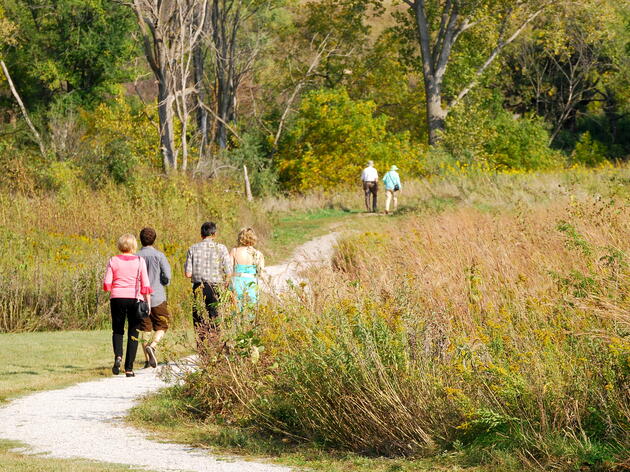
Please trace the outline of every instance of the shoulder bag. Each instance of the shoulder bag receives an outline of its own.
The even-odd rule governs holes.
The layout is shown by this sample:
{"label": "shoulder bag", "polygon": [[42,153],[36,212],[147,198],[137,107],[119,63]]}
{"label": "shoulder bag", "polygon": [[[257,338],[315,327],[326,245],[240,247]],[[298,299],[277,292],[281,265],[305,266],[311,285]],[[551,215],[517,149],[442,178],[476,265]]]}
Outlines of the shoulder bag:
{"label": "shoulder bag", "polygon": [[140,256],[138,256],[138,269],[136,281],[136,288],[137,286],[135,308],[137,318],[142,320],[148,318],[150,310],[148,305],[146,301],[140,298],[141,286],[141,265],[142,261]]}

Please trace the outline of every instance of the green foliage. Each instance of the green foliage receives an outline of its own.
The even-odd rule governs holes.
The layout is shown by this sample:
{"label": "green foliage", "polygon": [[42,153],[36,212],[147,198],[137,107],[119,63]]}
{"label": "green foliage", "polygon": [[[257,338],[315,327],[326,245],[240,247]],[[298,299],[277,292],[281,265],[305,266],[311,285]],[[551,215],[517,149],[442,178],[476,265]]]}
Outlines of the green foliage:
{"label": "green foliage", "polygon": [[515,118],[509,112],[503,111],[498,113],[491,124],[495,132],[493,137],[484,146],[490,162],[498,169],[523,169],[528,170],[548,168],[562,164],[562,157],[548,148],[549,134],[542,119],[525,117]]}
{"label": "green foliage", "polygon": [[82,138],[83,152],[78,158],[87,180],[91,185],[98,186],[104,184],[103,174],[109,175],[116,183],[126,183],[131,181],[141,165],[159,168],[160,164],[156,146],[159,141],[158,131],[155,125],[155,110],[136,104],[120,95],[108,103],[102,103],[92,111],[81,110],[81,119],[85,126],[85,133]]}
{"label": "green foliage", "polygon": [[517,118],[503,108],[498,96],[483,97],[475,93],[468,103],[451,112],[447,120],[447,129],[443,141],[444,147],[461,162],[470,163],[486,162],[493,169],[507,169],[528,170],[548,168],[561,165],[563,161],[560,155],[548,147],[549,135],[541,119],[525,117]]}
{"label": "green foliage", "polygon": [[425,140],[427,133],[426,117],[424,115],[424,91],[421,78],[414,73],[400,56],[391,52],[400,50],[403,46],[399,38],[389,31],[385,31],[375,42],[373,47],[365,53],[361,61],[357,61],[347,83],[348,92],[353,99],[374,101],[376,108],[376,113],[385,115],[389,118],[387,122],[387,129],[395,133],[408,132],[414,141]]}
{"label": "green foliage", "polygon": [[4,8],[0,4],[0,59],[3,59],[3,55],[1,53],[2,49],[5,45],[9,45],[14,44],[15,40],[16,25],[7,19]]}
{"label": "green foliage", "polygon": [[235,177],[239,179],[243,179],[243,166],[247,165],[252,193],[256,196],[264,196],[273,194],[278,190],[277,175],[273,166],[264,142],[263,137],[254,133],[246,133],[241,136],[241,141],[233,147],[222,151],[221,156],[224,159],[231,165],[235,167]]}
{"label": "green foliage", "polygon": [[61,1],[39,0],[33,2],[21,0],[5,0],[4,5],[8,19],[17,25],[18,31],[15,47],[7,51],[5,58],[24,99],[32,107],[37,104],[48,104],[52,101],[59,99],[77,104],[88,104],[110,91],[111,85],[127,76],[126,66],[135,53],[135,46],[130,35],[134,22],[130,9],[118,3],[104,0],[65,0]]}
{"label": "green foliage", "polygon": [[537,30],[523,36],[509,52],[506,62],[506,74],[497,77],[506,98],[506,105],[518,114],[535,113],[544,118],[552,130],[554,147],[561,149],[568,153],[572,150],[580,134],[588,130],[594,138],[608,146],[608,157],[621,158],[630,151],[627,135],[622,128],[628,101],[630,59],[624,50],[628,40],[628,5],[611,0],[593,0],[585,3],[575,2],[559,2],[537,20]]}
{"label": "green foliage", "polygon": [[606,147],[601,143],[592,139],[589,132],[585,132],[580,137],[576,144],[573,152],[571,155],[571,159],[574,163],[590,167],[595,167],[606,162]]}
{"label": "green foliage", "polygon": [[338,186],[357,182],[362,168],[368,160],[373,160],[377,168],[382,171],[395,163],[406,176],[418,175],[422,170],[419,154],[410,143],[408,134],[394,134],[386,131],[387,117],[383,116],[374,117],[375,106],[373,102],[352,101],[344,89],[324,90],[312,91],[303,99],[297,118],[281,144],[277,159],[277,165],[282,181],[290,188],[303,191],[315,188],[329,189]]}

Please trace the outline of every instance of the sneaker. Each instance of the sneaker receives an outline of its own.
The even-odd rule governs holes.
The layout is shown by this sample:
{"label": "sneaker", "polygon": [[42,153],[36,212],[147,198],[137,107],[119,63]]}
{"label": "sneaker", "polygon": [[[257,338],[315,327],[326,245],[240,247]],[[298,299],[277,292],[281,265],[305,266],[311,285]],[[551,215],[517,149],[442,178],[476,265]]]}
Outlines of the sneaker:
{"label": "sneaker", "polygon": [[149,365],[154,368],[157,367],[157,360],[155,354],[155,350],[156,349],[149,345],[147,346],[146,347],[146,351],[148,358]]}
{"label": "sneaker", "polygon": [[114,375],[118,375],[120,372],[120,367],[122,358],[120,357],[116,357],[115,360],[114,364],[112,368],[112,372]]}

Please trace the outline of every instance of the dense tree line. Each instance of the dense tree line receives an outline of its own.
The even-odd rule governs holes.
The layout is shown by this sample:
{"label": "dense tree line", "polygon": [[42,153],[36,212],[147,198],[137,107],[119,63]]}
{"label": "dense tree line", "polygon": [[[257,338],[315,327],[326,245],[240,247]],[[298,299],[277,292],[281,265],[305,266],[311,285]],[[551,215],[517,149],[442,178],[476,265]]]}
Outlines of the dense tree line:
{"label": "dense tree line", "polygon": [[[630,6],[610,0],[478,0],[403,0],[399,3],[379,0],[317,0],[305,3],[282,0],[59,0],[3,0],[0,9],[0,55],[6,70],[0,83],[3,148],[27,149],[36,136],[21,124],[28,113],[41,140],[44,161],[73,161],[73,165],[108,169],[120,167],[157,166],[168,172],[179,169],[210,176],[249,166],[256,186],[270,189],[278,178],[289,188],[305,188],[299,174],[315,167],[348,165],[354,168],[365,154],[384,164],[411,156],[416,172],[426,171],[430,159],[452,159],[496,167],[537,168],[572,162],[592,165],[607,159],[626,159],[630,151]],[[124,118],[133,126],[155,129],[145,137],[154,140],[143,156],[114,124]],[[69,142],[72,138],[86,148],[80,152]],[[351,153],[344,148],[349,141],[358,143]],[[102,121],[104,105],[113,117]]]}

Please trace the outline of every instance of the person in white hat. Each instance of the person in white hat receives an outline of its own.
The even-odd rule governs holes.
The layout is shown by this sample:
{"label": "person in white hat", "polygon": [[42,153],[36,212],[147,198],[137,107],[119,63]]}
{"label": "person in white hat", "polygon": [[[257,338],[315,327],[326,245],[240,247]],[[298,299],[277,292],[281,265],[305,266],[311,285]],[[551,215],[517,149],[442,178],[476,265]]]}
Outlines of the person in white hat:
{"label": "person in white hat", "polygon": [[399,174],[398,173],[398,168],[396,165],[392,165],[390,169],[383,178],[383,183],[385,186],[386,193],[385,212],[387,214],[389,214],[391,202],[393,198],[393,203],[394,211],[397,210],[398,204],[398,197],[397,199],[398,192],[402,190],[402,186]]}

